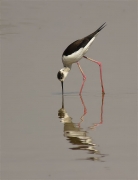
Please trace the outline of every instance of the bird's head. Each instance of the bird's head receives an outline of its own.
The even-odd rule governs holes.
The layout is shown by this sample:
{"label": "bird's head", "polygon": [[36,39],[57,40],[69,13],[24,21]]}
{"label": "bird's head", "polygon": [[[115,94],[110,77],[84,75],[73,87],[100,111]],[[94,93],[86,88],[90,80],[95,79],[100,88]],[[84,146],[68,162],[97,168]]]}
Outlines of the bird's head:
{"label": "bird's head", "polygon": [[70,68],[66,67],[62,68],[57,74],[57,77],[59,81],[63,82],[67,76],[70,70]]}
{"label": "bird's head", "polygon": [[57,74],[57,77],[60,82],[61,80],[62,90],[62,94],[63,92],[63,83],[68,74],[70,70],[70,68],[66,67],[62,68]]}

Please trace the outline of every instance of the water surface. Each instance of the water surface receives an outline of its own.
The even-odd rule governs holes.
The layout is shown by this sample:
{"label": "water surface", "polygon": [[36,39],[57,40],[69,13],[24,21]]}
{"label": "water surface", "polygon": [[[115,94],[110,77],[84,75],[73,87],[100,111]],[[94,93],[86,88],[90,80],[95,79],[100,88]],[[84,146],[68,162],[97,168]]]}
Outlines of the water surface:
{"label": "water surface", "polygon": [[[111,2],[105,1],[57,1],[2,1],[1,6],[1,38],[2,94],[1,98],[2,102],[1,139],[1,179],[65,179],[69,180],[74,179],[136,179],[137,175],[137,170],[136,166],[137,158],[136,142],[137,138],[136,130],[137,120],[136,97],[137,92],[136,85],[136,80],[137,76],[136,65],[137,52],[136,45],[136,26],[137,22],[136,13],[136,2],[116,1]],[[102,97],[99,76],[99,67],[95,64],[85,60],[80,62],[83,69],[87,77],[83,91],[82,96],[78,96],[82,81],[82,77],[76,64],[73,65],[72,69],[65,82],[64,106],[63,106],[60,83],[56,77],[57,72],[62,66],[61,56],[63,51],[70,43],[91,33],[106,21],[108,25],[102,30],[95,40],[87,55],[87,56],[102,62],[103,68],[103,79],[106,94]]]}

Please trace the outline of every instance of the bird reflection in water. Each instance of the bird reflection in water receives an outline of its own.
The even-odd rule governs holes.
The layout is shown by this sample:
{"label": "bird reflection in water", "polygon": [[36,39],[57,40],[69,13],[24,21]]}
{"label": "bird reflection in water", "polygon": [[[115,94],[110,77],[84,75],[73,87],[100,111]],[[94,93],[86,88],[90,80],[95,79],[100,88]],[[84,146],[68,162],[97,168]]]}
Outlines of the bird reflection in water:
{"label": "bird reflection in water", "polygon": [[103,108],[104,98],[104,94],[102,94],[102,101],[101,108],[100,121],[99,123],[95,123],[91,126],[88,128],[93,129],[98,126],[102,124],[103,124]]}
{"label": "bird reflection in water", "polygon": [[[65,109],[64,104],[64,95],[62,95],[62,107],[58,112],[58,116],[61,120],[62,123],[64,123],[64,135],[70,143],[78,146],[76,146],[69,149],[76,150],[87,150],[89,154],[93,154],[93,156],[85,159],[88,159],[86,160],[99,161],[103,161],[100,159],[106,155],[102,154],[101,154],[99,150],[98,151],[96,145],[93,141],[92,138],[88,136],[88,132],[84,130],[80,127],[81,123],[85,120],[84,119],[85,114],[86,116],[87,110],[82,97],[80,94],[80,99],[84,109],[83,115],[80,118],[80,122],[78,123],[73,123],[72,119],[68,114]],[[99,123],[95,123],[94,125],[89,127],[88,130],[93,129],[99,125],[103,123],[103,111],[104,93],[102,96],[101,114],[101,118]]]}

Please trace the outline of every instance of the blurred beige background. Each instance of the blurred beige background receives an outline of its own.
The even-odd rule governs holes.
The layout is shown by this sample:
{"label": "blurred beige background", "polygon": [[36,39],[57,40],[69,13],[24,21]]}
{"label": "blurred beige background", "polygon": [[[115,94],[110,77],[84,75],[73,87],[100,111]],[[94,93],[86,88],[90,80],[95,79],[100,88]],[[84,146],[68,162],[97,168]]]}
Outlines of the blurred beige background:
{"label": "blurred beige background", "polygon": [[[137,1],[47,1],[3,0],[0,5],[1,13],[0,38],[1,36],[1,92],[2,111],[1,118],[1,179],[65,179],[69,180],[84,179],[137,179],[137,133],[136,129],[137,121],[136,97],[137,93],[137,7]],[[103,117],[103,124],[94,130],[88,130],[89,126],[100,121],[101,95],[101,91],[98,66],[90,62],[83,59],[80,63],[87,77],[83,93],[83,99],[87,108],[87,113],[81,126],[84,131],[88,131],[88,135],[92,138],[98,149],[101,153],[101,161],[87,161],[90,157],[95,156],[86,151],[71,150],[75,145],[71,144],[64,135],[64,127],[58,116],[58,111],[61,107],[61,89],[60,84],[56,77],[58,71],[62,66],[61,56],[65,48],[72,42],[89,34],[98,28],[105,21],[108,25],[100,32],[86,55],[103,63],[103,79],[106,93],[104,98]],[[83,112],[83,107],[78,93],[82,82],[82,78],[77,66],[74,64],[70,73],[65,82],[65,108],[74,123],[78,123]]]}

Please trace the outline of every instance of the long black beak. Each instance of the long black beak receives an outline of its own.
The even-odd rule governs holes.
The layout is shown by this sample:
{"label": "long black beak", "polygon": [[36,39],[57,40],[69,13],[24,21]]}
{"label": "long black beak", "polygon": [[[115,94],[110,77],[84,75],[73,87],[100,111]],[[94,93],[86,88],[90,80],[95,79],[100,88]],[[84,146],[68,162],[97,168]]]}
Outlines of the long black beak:
{"label": "long black beak", "polygon": [[64,94],[63,83],[63,81],[61,81],[62,91],[62,96]]}

